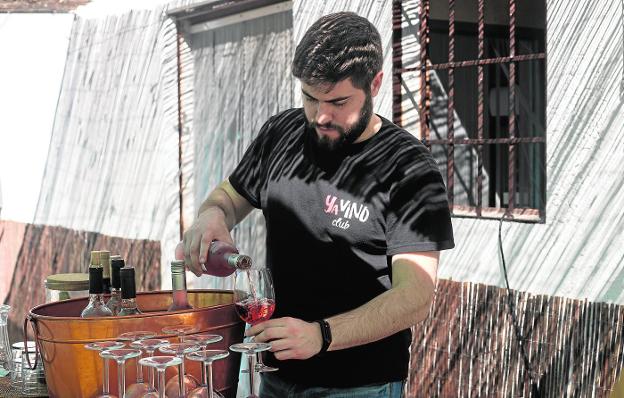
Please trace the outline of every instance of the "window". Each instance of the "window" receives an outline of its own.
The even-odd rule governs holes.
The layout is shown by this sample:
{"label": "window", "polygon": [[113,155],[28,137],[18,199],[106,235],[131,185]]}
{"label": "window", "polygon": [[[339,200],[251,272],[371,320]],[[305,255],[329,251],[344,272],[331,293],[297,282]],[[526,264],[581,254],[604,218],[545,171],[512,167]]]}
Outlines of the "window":
{"label": "window", "polygon": [[[394,120],[401,122],[400,90],[402,75],[407,72],[419,71],[420,87],[417,104],[420,123],[420,137],[431,149],[446,180],[453,215],[472,217],[499,217],[506,212],[518,221],[544,221],[546,176],[545,81],[545,0],[505,0],[441,1],[419,0],[418,33],[420,44],[420,61],[415,68],[403,68],[398,53],[394,58],[395,85]],[[398,12],[405,18],[409,13],[403,8],[409,1],[395,1],[394,48],[402,51],[401,29],[397,28]]]}

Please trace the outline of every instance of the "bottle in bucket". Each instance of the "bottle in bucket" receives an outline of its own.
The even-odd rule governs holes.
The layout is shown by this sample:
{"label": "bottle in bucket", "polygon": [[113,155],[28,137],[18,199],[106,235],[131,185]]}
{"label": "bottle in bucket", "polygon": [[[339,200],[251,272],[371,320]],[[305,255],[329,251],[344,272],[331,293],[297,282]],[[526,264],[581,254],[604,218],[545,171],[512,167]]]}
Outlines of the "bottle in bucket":
{"label": "bottle in bucket", "polygon": [[115,255],[117,256],[111,256],[111,296],[105,305],[113,312],[113,315],[118,315],[119,311],[121,308],[121,290],[120,269],[124,267],[125,263],[121,256]]}
{"label": "bottle in bucket", "polygon": [[120,270],[121,288],[121,298],[122,296],[121,308],[118,314],[120,316],[134,315],[143,313],[137,308],[136,297],[135,270],[133,267],[125,267]]}
{"label": "bottle in bucket", "polygon": [[[89,303],[83,310],[81,314],[81,318],[94,317],[99,317],[112,316],[112,312],[106,306],[103,300],[103,285],[102,287],[103,269],[100,267],[89,267]],[[93,258],[93,252],[92,254],[92,260]]]}
{"label": "bottle in bucket", "polygon": [[188,302],[186,282],[186,277],[184,261],[182,260],[175,260],[171,262],[172,290],[172,298],[173,300],[171,305],[168,309],[168,311],[184,310],[193,308]]}

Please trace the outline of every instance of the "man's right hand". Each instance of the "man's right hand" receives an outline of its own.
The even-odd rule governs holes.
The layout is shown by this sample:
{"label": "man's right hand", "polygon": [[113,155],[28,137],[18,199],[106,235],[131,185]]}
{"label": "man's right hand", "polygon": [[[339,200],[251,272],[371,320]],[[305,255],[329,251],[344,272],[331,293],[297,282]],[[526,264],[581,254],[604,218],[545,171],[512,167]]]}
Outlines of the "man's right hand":
{"label": "man's right hand", "polygon": [[202,265],[207,262],[209,248],[212,240],[219,240],[233,245],[233,240],[228,229],[225,219],[225,213],[218,207],[207,207],[198,217],[190,228],[185,231],[183,239],[176,248],[175,255],[176,259],[184,260],[186,267],[198,277],[202,275],[203,271]]}

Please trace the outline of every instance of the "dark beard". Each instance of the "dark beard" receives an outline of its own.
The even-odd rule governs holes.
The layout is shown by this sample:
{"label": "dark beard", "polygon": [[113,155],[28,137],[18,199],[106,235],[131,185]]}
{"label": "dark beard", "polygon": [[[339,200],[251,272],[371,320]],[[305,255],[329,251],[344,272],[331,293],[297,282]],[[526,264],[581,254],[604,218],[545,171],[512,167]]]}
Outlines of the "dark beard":
{"label": "dark beard", "polygon": [[[372,97],[370,93],[366,93],[365,101],[360,111],[359,119],[350,129],[345,131],[342,127],[329,123],[330,124],[320,125],[315,122],[310,122],[306,117],[306,128],[309,134],[313,137],[313,141],[319,149],[327,151],[335,151],[353,143],[362,135],[368,125],[373,113]],[[315,129],[318,127],[323,127],[335,129],[339,134],[339,139],[333,140],[326,136],[319,137]]]}

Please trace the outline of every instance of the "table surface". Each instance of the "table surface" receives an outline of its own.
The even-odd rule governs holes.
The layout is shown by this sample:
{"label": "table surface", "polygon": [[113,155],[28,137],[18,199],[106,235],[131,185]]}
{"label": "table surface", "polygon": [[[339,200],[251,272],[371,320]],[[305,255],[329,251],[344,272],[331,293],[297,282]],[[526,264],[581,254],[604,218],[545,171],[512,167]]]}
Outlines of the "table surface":
{"label": "table surface", "polygon": [[25,397],[47,397],[47,395],[39,395],[35,396],[31,395],[23,395],[18,389],[11,387],[11,380],[9,376],[0,377],[0,397],[6,398]]}

